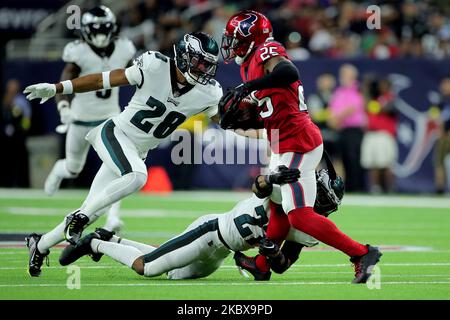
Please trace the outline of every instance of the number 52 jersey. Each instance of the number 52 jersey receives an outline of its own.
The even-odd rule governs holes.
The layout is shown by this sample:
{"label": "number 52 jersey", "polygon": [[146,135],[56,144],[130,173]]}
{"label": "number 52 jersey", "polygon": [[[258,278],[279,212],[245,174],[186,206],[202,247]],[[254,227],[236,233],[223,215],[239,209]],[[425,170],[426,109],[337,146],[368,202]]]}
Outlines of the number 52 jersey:
{"label": "number 52 jersey", "polygon": [[136,91],[129,103],[125,108],[123,112],[113,118],[114,123],[135,143],[141,157],[145,157],[148,151],[156,147],[162,139],[166,138],[181,124],[189,117],[203,112],[210,118],[218,112],[218,104],[222,94],[222,89],[219,83],[213,79],[207,85],[187,85],[182,87],[177,83],[176,66],[174,61],[158,52],[148,51],[135,59],[132,66],[126,69],[125,73],[129,83],[136,86]]}

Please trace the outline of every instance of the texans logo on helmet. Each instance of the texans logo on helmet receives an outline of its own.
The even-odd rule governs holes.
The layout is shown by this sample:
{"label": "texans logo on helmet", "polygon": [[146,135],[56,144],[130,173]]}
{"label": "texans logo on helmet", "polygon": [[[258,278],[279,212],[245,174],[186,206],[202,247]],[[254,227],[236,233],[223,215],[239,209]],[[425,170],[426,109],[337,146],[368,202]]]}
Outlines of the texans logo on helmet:
{"label": "texans logo on helmet", "polygon": [[246,37],[250,35],[250,30],[254,25],[255,27],[255,23],[258,18],[255,14],[249,13],[251,14],[247,14],[248,17],[243,20],[238,21],[239,17],[234,18],[231,22],[231,24],[235,27],[237,27],[240,34]]}

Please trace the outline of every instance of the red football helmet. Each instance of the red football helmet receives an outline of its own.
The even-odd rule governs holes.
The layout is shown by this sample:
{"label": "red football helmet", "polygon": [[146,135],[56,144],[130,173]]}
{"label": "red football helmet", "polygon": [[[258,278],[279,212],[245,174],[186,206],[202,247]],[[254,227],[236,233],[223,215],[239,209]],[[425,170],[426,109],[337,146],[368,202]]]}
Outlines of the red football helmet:
{"label": "red football helmet", "polygon": [[222,37],[221,52],[225,63],[229,62],[234,58],[238,58],[242,61],[251,53],[253,49],[264,43],[267,39],[272,37],[273,31],[270,21],[268,20],[266,16],[258,12],[250,10],[244,10],[232,16],[227,23]]}

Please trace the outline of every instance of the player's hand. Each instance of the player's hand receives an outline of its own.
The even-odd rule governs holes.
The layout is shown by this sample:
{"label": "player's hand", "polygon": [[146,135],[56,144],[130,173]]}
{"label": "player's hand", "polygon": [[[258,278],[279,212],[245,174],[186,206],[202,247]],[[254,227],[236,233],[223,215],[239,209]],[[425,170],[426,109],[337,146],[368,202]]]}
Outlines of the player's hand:
{"label": "player's hand", "polygon": [[57,108],[60,114],[60,119],[62,124],[69,124],[75,121],[76,119],[76,117],[70,107],[70,103],[64,99],[57,104]]}
{"label": "player's hand", "polygon": [[55,84],[45,83],[38,83],[40,84],[31,85],[25,88],[26,89],[22,92],[25,93],[30,93],[25,97],[29,100],[31,100],[39,98],[41,99],[40,104],[42,104],[51,98],[55,96],[56,92],[56,86]]}
{"label": "player's hand", "polygon": [[260,240],[259,247],[259,254],[260,254],[267,257],[275,257],[279,255],[280,251],[280,247],[276,244],[267,238],[264,238]]}
{"label": "player's hand", "polygon": [[275,172],[267,176],[266,177],[266,182],[274,184],[279,184],[292,183],[297,181],[300,177],[300,171],[297,169],[290,169],[283,165],[282,165],[278,167],[278,172]]}
{"label": "player's hand", "polygon": [[227,129],[232,128],[233,120],[239,117],[238,116],[240,111],[239,106],[239,102],[250,93],[245,83],[244,83],[234,88],[229,88],[225,95],[221,99],[219,102],[219,110],[221,118],[220,125],[223,129]]}

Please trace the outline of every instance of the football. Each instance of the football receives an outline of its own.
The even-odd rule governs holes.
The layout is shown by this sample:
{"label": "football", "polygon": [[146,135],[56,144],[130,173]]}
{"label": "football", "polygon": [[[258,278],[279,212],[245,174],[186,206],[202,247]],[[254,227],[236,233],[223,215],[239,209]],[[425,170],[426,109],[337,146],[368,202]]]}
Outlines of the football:
{"label": "football", "polygon": [[[233,129],[245,129],[243,130],[251,129],[255,129],[262,128],[262,123],[259,118],[258,113],[258,106],[256,102],[249,96],[247,96],[241,100],[238,105],[239,111],[235,117],[233,124]],[[232,103],[231,99],[224,107],[224,111],[228,110]]]}

